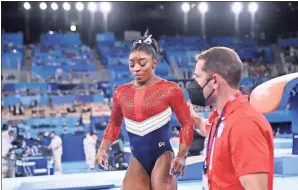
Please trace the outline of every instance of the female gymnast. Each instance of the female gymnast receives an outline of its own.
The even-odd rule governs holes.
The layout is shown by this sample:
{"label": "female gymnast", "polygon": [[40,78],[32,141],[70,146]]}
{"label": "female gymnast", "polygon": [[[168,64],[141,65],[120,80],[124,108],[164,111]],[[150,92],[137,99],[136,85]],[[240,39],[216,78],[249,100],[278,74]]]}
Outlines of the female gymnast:
{"label": "female gymnast", "polygon": [[[116,88],[113,97],[113,106],[110,120],[104,134],[103,139],[97,154],[97,162],[100,168],[107,170],[108,162],[107,150],[119,134],[123,118],[128,133],[132,154],[129,165],[122,186],[122,190],[172,190],[177,189],[177,177],[184,174],[188,150],[193,138],[193,124],[189,110],[181,89],[176,83],[165,80],[156,76],[154,72],[157,64],[159,50],[157,42],[150,36],[141,37],[134,43],[129,55],[129,69],[134,78],[132,82],[123,85]],[[173,110],[181,126],[179,152],[175,158],[169,139],[169,124]]]}

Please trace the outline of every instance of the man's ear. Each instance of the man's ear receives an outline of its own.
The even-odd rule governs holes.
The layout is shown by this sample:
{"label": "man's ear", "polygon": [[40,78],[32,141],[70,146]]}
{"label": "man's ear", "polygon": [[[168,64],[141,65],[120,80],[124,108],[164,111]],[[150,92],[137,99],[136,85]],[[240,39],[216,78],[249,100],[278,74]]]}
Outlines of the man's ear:
{"label": "man's ear", "polygon": [[215,74],[211,77],[213,78],[214,88],[218,88],[220,80],[220,76],[217,74]]}

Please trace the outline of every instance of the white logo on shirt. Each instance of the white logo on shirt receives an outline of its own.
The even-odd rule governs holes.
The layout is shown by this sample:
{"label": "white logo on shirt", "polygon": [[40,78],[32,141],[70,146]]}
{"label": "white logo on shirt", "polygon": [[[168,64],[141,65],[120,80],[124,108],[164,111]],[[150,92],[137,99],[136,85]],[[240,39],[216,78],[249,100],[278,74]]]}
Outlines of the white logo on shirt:
{"label": "white logo on shirt", "polygon": [[165,142],[159,142],[158,146],[160,147],[165,146]]}
{"label": "white logo on shirt", "polygon": [[217,134],[217,138],[220,138],[223,132],[225,125],[224,123],[221,123],[219,126]]}

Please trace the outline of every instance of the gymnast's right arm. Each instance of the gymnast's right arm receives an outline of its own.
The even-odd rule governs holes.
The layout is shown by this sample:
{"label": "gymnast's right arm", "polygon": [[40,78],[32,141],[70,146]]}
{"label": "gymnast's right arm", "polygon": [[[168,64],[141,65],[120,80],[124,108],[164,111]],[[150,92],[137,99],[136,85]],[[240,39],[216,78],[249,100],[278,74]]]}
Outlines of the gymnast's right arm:
{"label": "gymnast's right arm", "polygon": [[121,107],[119,101],[119,97],[120,93],[118,88],[117,87],[113,96],[113,106],[110,119],[108,124],[104,132],[103,138],[97,154],[97,163],[99,167],[104,169],[107,170],[108,168],[108,156],[107,151],[110,146],[117,138],[120,132],[120,129],[122,124],[123,116]]}

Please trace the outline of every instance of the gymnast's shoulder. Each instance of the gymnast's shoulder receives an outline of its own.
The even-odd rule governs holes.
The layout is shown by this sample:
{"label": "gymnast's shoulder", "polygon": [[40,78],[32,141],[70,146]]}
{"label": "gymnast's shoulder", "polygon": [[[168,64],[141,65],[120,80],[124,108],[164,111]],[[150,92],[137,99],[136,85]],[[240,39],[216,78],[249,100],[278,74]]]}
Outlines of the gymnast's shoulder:
{"label": "gymnast's shoulder", "polygon": [[133,83],[129,82],[128,83],[120,85],[115,88],[115,92],[121,92],[121,91],[131,87],[133,85],[131,84]]}
{"label": "gymnast's shoulder", "polygon": [[181,91],[182,93],[182,89],[179,84],[173,81],[165,80],[167,79],[161,79],[165,82],[162,84],[166,85],[164,86],[171,90],[176,91]]}

